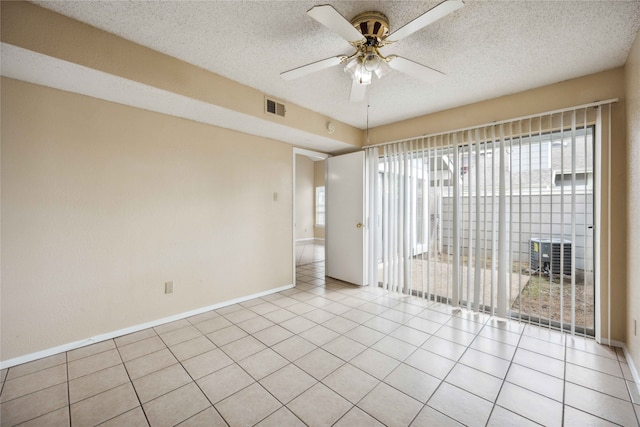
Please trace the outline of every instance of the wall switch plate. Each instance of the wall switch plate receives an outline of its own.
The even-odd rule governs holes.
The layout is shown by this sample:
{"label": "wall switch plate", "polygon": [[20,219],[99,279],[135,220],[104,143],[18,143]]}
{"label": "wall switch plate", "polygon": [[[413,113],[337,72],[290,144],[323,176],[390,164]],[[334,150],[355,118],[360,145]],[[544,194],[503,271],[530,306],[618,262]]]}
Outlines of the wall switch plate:
{"label": "wall switch plate", "polygon": [[168,294],[173,293],[173,282],[171,281],[167,282],[165,282],[165,294]]}

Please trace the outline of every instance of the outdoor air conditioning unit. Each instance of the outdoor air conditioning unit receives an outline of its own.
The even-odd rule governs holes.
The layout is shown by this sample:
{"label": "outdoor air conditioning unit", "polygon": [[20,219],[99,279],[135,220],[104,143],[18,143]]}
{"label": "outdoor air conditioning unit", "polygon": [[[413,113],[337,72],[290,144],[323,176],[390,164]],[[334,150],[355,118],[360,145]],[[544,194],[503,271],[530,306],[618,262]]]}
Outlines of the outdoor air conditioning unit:
{"label": "outdoor air conditioning unit", "polygon": [[571,241],[557,238],[548,239],[530,238],[530,257],[531,269],[534,271],[546,272],[552,274],[561,274],[570,275],[572,268],[571,262],[572,246]]}

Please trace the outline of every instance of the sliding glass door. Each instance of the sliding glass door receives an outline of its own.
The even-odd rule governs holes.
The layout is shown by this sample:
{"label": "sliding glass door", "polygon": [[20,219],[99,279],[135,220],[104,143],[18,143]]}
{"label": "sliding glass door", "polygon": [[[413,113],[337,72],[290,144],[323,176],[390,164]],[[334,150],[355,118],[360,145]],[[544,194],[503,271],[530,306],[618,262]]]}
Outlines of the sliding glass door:
{"label": "sliding glass door", "polygon": [[369,148],[367,153],[370,185],[369,267],[375,284],[389,289],[504,317],[508,317],[586,335],[593,335],[595,322],[594,199],[596,112],[593,108],[584,108]]}

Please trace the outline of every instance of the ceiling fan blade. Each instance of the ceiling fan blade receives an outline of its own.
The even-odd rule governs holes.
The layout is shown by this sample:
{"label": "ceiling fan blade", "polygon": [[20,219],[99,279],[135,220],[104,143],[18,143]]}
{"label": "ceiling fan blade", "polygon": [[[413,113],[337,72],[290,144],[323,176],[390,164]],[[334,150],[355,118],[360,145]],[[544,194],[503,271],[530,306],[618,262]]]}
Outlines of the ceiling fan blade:
{"label": "ceiling fan blade", "polygon": [[357,80],[353,80],[350,95],[349,102],[359,102],[364,100],[366,95],[367,85],[360,84]]}
{"label": "ceiling fan blade", "polygon": [[391,42],[396,42],[427,26],[428,25],[448,15],[458,9],[464,6],[463,0],[446,0],[426,12],[397,30],[388,36],[384,41]]}
{"label": "ceiling fan blade", "polygon": [[283,80],[291,80],[299,78],[318,71],[338,65],[342,62],[345,57],[343,56],[339,56],[335,57],[332,57],[322,60],[289,70],[281,73],[280,75]]}
{"label": "ceiling fan blade", "polygon": [[363,35],[347,20],[336,10],[330,5],[322,5],[311,8],[307,13],[308,15],[326,27],[339,35],[348,42],[353,43],[364,40]]}
{"label": "ceiling fan blade", "polygon": [[395,56],[388,63],[391,68],[428,83],[433,83],[439,80],[446,75],[438,71],[405,58]]}

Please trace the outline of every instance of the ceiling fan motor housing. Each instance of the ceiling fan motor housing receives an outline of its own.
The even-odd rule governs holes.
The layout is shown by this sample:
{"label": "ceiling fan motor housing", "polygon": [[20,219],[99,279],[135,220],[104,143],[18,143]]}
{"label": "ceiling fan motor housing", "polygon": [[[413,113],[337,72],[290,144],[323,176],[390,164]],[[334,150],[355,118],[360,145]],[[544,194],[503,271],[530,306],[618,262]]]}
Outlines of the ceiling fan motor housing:
{"label": "ceiling fan motor housing", "polygon": [[365,45],[377,47],[381,41],[389,35],[389,27],[388,18],[382,13],[374,11],[370,11],[359,14],[351,20],[351,24],[365,37],[367,41]]}

